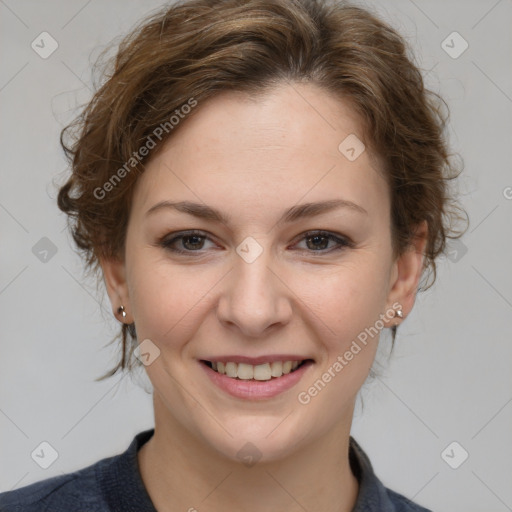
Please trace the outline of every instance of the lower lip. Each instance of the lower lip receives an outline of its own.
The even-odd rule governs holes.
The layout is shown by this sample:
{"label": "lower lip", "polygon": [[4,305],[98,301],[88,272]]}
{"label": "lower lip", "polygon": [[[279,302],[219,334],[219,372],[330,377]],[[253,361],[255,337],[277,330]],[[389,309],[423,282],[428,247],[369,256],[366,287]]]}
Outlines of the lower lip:
{"label": "lower lip", "polygon": [[308,361],[294,371],[276,378],[265,381],[235,379],[219,373],[215,371],[205,364],[199,361],[200,366],[202,367],[214,384],[232,396],[239,398],[250,399],[262,399],[271,398],[291,388],[298,383],[310,366],[313,366],[313,361]]}

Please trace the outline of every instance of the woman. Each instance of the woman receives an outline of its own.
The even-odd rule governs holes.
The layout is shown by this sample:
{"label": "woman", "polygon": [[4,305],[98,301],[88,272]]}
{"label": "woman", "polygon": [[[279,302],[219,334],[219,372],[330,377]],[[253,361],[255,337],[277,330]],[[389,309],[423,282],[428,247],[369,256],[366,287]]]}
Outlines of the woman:
{"label": "woman", "polygon": [[115,315],[121,323],[122,352],[119,363],[106,377],[142,363],[154,388],[155,428],[137,435],[127,451],[76,472],[46,480],[0,495],[1,510],[104,511],[252,510],[419,511],[427,509],[384,487],[373,471],[367,456],[350,434],[356,396],[370,371],[382,329],[395,330],[412,310],[421,276],[432,270],[450,232],[449,219],[457,213],[447,193],[446,180],[453,178],[436,97],[424,89],[421,74],[409,59],[402,38],[374,16],[358,7],[305,0],[194,0],[173,5],[144,22],[120,46],[112,73],[73,126],[77,140],[63,143],[72,164],[72,175],[59,192],[58,205],[72,220],[72,233],[88,265],[102,275]]}

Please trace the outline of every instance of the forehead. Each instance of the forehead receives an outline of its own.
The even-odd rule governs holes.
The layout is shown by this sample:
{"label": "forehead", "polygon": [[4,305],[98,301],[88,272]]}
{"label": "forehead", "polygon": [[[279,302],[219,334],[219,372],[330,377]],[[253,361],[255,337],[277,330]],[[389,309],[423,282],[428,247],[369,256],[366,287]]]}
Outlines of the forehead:
{"label": "forehead", "polygon": [[312,201],[338,197],[357,202],[372,203],[386,201],[387,188],[381,174],[368,150],[364,149],[362,127],[359,118],[349,104],[310,84],[287,84],[272,89],[252,99],[241,93],[225,92],[199,104],[193,113],[166,143],[162,151],[147,164],[145,172],[139,179],[134,196],[134,208],[141,209],[163,200],[186,199],[203,202],[225,209],[227,203],[243,202],[248,208],[261,209],[262,203],[284,207],[283,202],[294,204],[300,200]]}

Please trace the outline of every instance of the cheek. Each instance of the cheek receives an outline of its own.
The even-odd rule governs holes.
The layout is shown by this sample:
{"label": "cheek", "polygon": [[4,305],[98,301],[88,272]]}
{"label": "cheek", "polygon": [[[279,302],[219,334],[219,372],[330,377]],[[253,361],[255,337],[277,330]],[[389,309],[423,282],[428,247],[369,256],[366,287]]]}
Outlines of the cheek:
{"label": "cheek", "polygon": [[149,338],[158,344],[167,343],[171,340],[179,340],[192,333],[197,327],[197,319],[207,302],[209,294],[222,275],[217,269],[202,267],[198,265],[171,265],[169,261],[162,257],[155,258],[154,253],[145,255],[143,251],[132,259],[130,277],[130,295],[139,339]]}
{"label": "cheek", "polygon": [[368,375],[374,360],[378,344],[380,330],[375,330],[375,326],[380,314],[384,312],[386,295],[387,276],[385,267],[372,253],[367,253],[364,258],[361,254],[353,263],[341,266],[334,272],[329,272],[322,276],[304,273],[301,283],[302,296],[305,306],[304,311],[308,311],[314,330],[325,356],[321,363],[320,375],[315,375],[313,380],[305,382],[298,397],[299,403],[308,406],[311,417],[317,418],[317,429],[328,429],[333,422],[338,421],[343,411],[349,411],[358,392]]}
{"label": "cheek", "polygon": [[386,268],[373,253],[359,254],[350,261],[334,269],[330,267],[314,272],[303,271],[300,275],[295,276],[295,289],[306,311],[310,311],[309,316],[323,335],[324,345],[333,350],[341,349],[355,339],[361,331],[375,323],[380,314],[384,312],[388,286]]}

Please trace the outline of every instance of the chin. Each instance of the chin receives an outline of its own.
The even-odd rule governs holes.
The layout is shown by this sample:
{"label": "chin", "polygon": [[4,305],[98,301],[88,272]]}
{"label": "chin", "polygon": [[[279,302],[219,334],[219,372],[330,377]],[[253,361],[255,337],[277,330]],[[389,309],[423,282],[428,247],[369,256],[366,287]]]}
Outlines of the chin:
{"label": "chin", "polygon": [[204,440],[215,450],[227,459],[250,466],[257,462],[262,463],[285,459],[300,449],[300,442],[306,435],[298,433],[291,417],[284,419],[286,415],[280,418],[273,416],[262,416],[256,417],[252,415],[230,421],[228,430],[232,436],[220,428],[215,429],[217,435],[213,435],[212,429],[208,429],[203,436]]}

